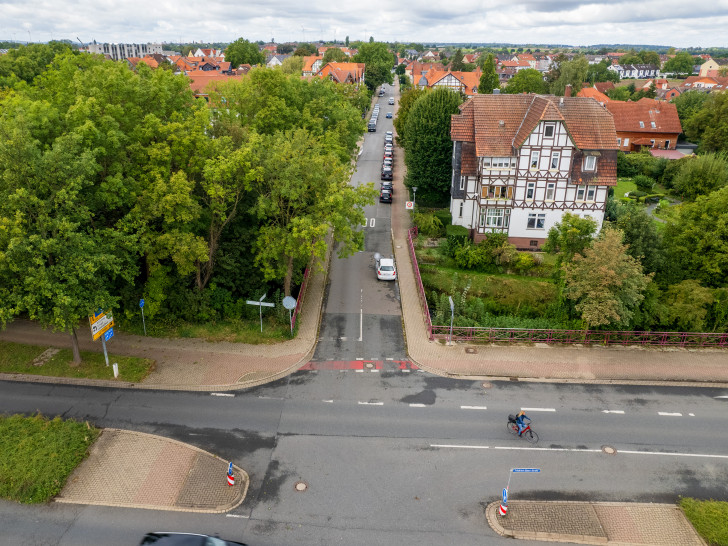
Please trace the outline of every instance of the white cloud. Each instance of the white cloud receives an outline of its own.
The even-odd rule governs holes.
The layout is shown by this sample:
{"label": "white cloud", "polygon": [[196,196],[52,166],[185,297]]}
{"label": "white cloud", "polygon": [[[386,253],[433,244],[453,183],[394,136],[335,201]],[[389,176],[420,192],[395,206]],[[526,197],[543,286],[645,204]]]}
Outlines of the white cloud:
{"label": "white cloud", "polygon": [[517,3],[507,0],[416,0],[408,2],[351,0],[347,2],[283,0],[272,2],[265,0],[221,0],[202,3],[186,0],[153,2],[138,0],[111,1],[107,0],[0,0],[0,39],[44,41],[61,38],[106,42],[209,41],[231,41],[241,36],[251,40],[267,40],[274,38],[278,41],[344,38],[367,40],[371,35],[377,40],[426,43],[463,42],[553,43],[580,45],[609,43],[652,44],[686,46],[725,46],[725,30],[728,26],[728,0],[644,0],[640,2],[597,0],[527,0]]}

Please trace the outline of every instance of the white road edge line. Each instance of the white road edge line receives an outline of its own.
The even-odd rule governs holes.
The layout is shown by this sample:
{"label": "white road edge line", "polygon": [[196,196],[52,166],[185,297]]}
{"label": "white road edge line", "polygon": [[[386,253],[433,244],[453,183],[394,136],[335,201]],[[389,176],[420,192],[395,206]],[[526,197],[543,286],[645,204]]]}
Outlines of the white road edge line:
{"label": "white road edge line", "polygon": [[728,455],[697,454],[679,453],[657,452],[629,451],[623,450],[617,450],[617,454],[626,454],[649,455],[671,456],[684,457],[713,458],[724,459],[728,459]]}
{"label": "white road edge line", "polygon": [[719,396],[715,396],[714,398],[719,399],[728,399],[728,395],[723,395]]}
{"label": "white road edge line", "polygon": [[[569,448],[550,448],[528,447],[523,447],[497,446],[493,449],[502,450],[508,450],[531,451],[544,451],[567,452],[583,452],[600,453],[603,451],[600,449],[591,449]],[[619,450],[618,453],[622,453]]]}
{"label": "white road edge line", "polygon": [[602,410],[602,413],[609,414],[623,414],[626,413],[622,410]]}
{"label": "white road edge line", "polygon": [[369,405],[382,406],[385,404],[382,402],[374,402],[358,401],[358,405]]}
{"label": "white road edge line", "polygon": [[661,416],[682,416],[682,413],[677,412],[673,413],[667,412],[658,412],[658,415]]}
{"label": "white road edge line", "polygon": [[226,514],[226,517],[235,518],[241,518],[248,519],[251,517],[248,515],[242,515],[230,514]]}
{"label": "white road edge line", "polygon": [[322,400],[322,402],[327,403],[331,403],[331,404],[335,401],[332,399],[330,400]]}
{"label": "white road edge line", "polygon": [[415,403],[411,403],[410,402],[409,407],[412,407],[423,408],[427,406],[425,404]]}
{"label": "white road edge line", "polygon": [[521,409],[522,411],[531,412],[556,412],[555,408],[526,408],[522,407]]}
{"label": "white road edge line", "polygon": [[475,406],[461,405],[460,408],[462,409],[481,410],[485,410],[488,408],[485,406]]}
{"label": "white road edge line", "polygon": [[235,394],[225,393],[211,392],[210,394],[211,396],[228,397],[235,397]]}
{"label": "white road edge line", "polygon": [[363,309],[360,308],[360,333],[359,340],[357,341],[361,342],[363,339]]}
{"label": "white road edge line", "polygon": [[262,396],[258,396],[259,399],[276,400],[284,400],[284,398],[282,397],[278,397]]}
{"label": "white road edge line", "polygon": [[412,371],[408,369],[402,369],[401,372],[405,373],[409,373]]}
{"label": "white road edge line", "polygon": [[443,448],[477,449],[489,449],[489,446],[482,446],[460,445],[437,444],[436,444],[430,444],[430,447]]}
{"label": "white road edge line", "polygon": [[[639,451],[623,450],[617,449],[617,454],[655,455],[662,456],[690,457],[701,458],[705,458],[728,459],[728,455],[700,454],[678,453],[656,452]],[[496,446],[492,449],[499,450],[536,451],[547,452],[551,451],[556,452],[571,452],[594,453],[602,453],[602,449],[554,448],[524,447]],[[489,449],[489,446],[456,445],[438,444],[430,444],[430,447],[445,448],[468,449]]]}

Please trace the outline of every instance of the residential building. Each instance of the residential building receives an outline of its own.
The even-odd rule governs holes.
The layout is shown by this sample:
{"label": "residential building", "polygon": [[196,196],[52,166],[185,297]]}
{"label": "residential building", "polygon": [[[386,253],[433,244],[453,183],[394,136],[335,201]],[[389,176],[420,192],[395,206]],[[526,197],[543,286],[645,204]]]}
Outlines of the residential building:
{"label": "residential building", "polygon": [[123,60],[132,57],[136,57],[140,58],[153,54],[162,54],[162,44],[157,43],[135,44],[98,43],[95,41],[86,46],[86,50],[90,53],[101,54],[106,56],[113,60]]}
{"label": "residential building", "polygon": [[577,97],[584,97],[591,98],[595,100],[600,103],[605,103],[610,101],[609,97],[605,94],[601,92],[595,87],[584,87],[577,93]]}
{"label": "residential building", "polygon": [[338,83],[353,83],[355,84],[364,83],[365,63],[334,62],[328,62],[315,74],[322,78],[326,77]]}
{"label": "residential building", "polygon": [[689,90],[701,90],[706,92],[725,91],[728,87],[728,76],[721,77],[719,76],[707,76],[703,77],[699,76],[691,76],[684,80],[683,85],[686,91]]}
{"label": "residential building", "polygon": [[434,88],[444,87],[461,93],[467,96],[471,96],[477,93],[477,88],[482,73],[479,68],[472,72],[448,71],[443,71],[431,70],[425,74],[421,75],[419,79],[416,83],[416,87],[421,88],[427,87]]}
{"label": "residential building", "polygon": [[550,228],[559,223],[567,212],[593,218],[600,229],[603,220],[608,188],[616,185],[617,149],[613,118],[607,110],[592,99],[528,94],[508,95],[478,94],[460,106],[460,113],[452,116],[451,137],[454,142],[452,162],[451,211],[454,224],[466,227],[475,241],[481,240],[491,233],[505,233],[512,244],[521,249],[538,250],[544,243]]}
{"label": "residential building", "polygon": [[676,148],[678,136],[682,133],[682,129],[675,104],[647,98],[643,98],[636,102],[628,101],[608,101],[603,105],[613,116],[619,150],[626,152],[638,151],[643,147],[672,150]]}
{"label": "residential building", "polygon": [[653,78],[657,77],[659,72],[659,66],[647,64],[629,65],[612,64],[608,69],[617,73],[621,79],[628,78],[640,79]]}
{"label": "residential building", "polygon": [[405,68],[405,73],[409,78],[414,86],[421,76],[431,70],[444,71],[444,65],[440,63],[421,62],[415,61]]}
{"label": "residential building", "polygon": [[281,54],[279,55],[275,54],[268,57],[267,56],[266,65],[269,68],[273,68],[277,66],[281,66],[284,60],[292,56],[293,55],[287,54]]}
{"label": "residential building", "polygon": [[728,59],[714,59],[709,57],[704,63],[700,65],[699,72],[699,76],[704,77],[710,77],[719,76],[720,69],[728,69]]}
{"label": "residential building", "polygon": [[311,76],[315,74],[320,70],[323,60],[323,56],[303,56],[304,63],[302,71],[302,76]]}

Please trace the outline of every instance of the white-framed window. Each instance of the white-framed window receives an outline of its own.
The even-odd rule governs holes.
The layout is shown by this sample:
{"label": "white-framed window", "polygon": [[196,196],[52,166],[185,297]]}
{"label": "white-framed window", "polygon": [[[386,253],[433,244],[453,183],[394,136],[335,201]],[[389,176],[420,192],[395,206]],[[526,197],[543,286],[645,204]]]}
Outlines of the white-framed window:
{"label": "white-framed window", "polygon": [[643,121],[639,121],[639,126],[640,128],[644,128],[645,126],[645,125]]}
{"label": "white-framed window", "polygon": [[527,220],[527,229],[544,229],[545,225],[545,214],[541,213],[529,213]]}
{"label": "white-framed window", "polygon": [[575,201],[584,201],[584,199],[586,192],[586,187],[588,186],[581,185],[577,186],[576,197]]}
{"label": "white-framed window", "polygon": [[555,124],[545,124],[544,129],[544,134],[545,138],[553,138],[555,131]]}
{"label": "white-framed window", "polygon": [[485,215],[485,222],[484,227],[488,228],[501,227],[507,228],[509,226],[510,214],[510,209],[488,208]]}
{"label": "white-framed window", "polygon": [[617,143],[619,148],[621,145],[621,138],[617,138]]}
{"label": "white-framed window", "polygon": [[479,222],[479,227],[483,228],[485,224],[486,212],[487,211],[486,207],[481,207],[480,209]]}
{"label": "white-framed window", "polygon": [[651,122],[651,128],[656,128],[656,122],[652,121]]}
{"label": "white-framed window", "polygon": [[487,157],[485,158],[483,158],[483,168],[485,169],[489,169],[491,164],[491,158]]}
{"label": "white-framed window", "polygon": [[515,168],[515,158],[505,157],[500,158],[492,158],[492,168],[504,169]]}
{"label": "white-framed window", "polygon": [[461,201],[459,205],[459,217],[461,218],[463,217],[464,203]]}
{"label": "white-framed window", "polygon": [[584,157],[583,168],[584,171],[592,171],[596,170],[596,156],[592,156],[590,155]]}
{"label": "white-framed window", "polygon": [[550,166],[550,170],[558,170],[559,168],[560,154],[561,156],[560,151],[552,151],[551,156]]}
{"label": "white-framed window", "polygon": [[540,156],[540,152],[536,150],[532,150],[534,151],[531,151],[530,162],[530,169],[537,169],[538,167],[539,160]]}
{"label": "white-framed window", "polygon": [[587,186],[586,197],[586,201],[592,202],[595,200],[596,186]]}
{"label": "white-framed window", "polygon": [[466,188],[467,180],[467,176],[461,176],[460,179],[460,183],[459,188],[460,190],[464,190]]}
{"label": "white-framed window", "polygon": [[555,183],[548,183],[546,189],[545,201],[553,201],[555,198]]}
{"label": "white-framed window", "polygon": [[670,143],[671,141],[670,140],[666,140],[665,143],[665,149],[669,149]]}
{"label": "white-framed window", "polygon": [[624,145],[626,148],[629,144],[629,138],[625,138],[624,141]]}
{"label": "white-framed window", "polygon": [[534,199],[535,191],[535,182],[529,182],[527,183],[526,194],[526,199],[530,200]]}

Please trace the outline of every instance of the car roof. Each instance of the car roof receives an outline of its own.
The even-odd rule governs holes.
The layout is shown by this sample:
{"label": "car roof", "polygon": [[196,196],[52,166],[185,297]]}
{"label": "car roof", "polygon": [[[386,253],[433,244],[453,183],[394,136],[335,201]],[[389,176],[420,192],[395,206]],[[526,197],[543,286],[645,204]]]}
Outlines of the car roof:
{"label": "car roof", "polygon": [[381,265],[394,265],[394,259],[390,258],[380,258],[379,263]]}

